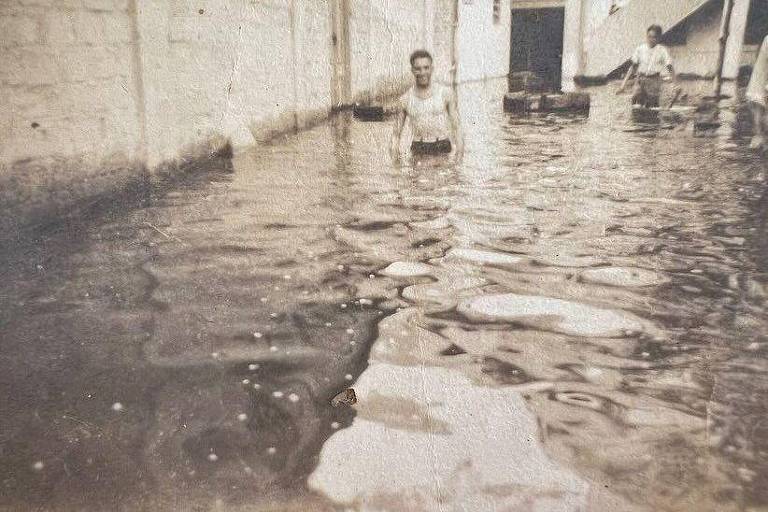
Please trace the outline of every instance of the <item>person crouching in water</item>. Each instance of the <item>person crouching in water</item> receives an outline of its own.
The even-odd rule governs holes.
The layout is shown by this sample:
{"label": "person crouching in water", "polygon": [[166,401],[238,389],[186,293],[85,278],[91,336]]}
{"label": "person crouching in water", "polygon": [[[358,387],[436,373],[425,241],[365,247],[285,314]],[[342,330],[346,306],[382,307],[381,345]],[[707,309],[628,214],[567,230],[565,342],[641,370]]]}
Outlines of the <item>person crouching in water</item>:
{"label": "person crouching in water", "polygon": [[651,25],[646,32],[646,43],[639,45],[631,59],[631,66],[616,94],[621,94],[626,88],[627,83],[633,73],[638,73],[631,104],[649,108],[658,108],[662,87],[662,72],[667,71],[675,84],[675,89],[678,90],[677,79],[670,55],[666,47],[660,44],[663,29],[658,25]]}
{"label": "person crouching in water", "polygon": [[464,151],[464,141],[457,109],[456,98],[449,88],[432,82],[433,60],[429,52],[422,50],[417,50],[410,55],[411,70],[416,82],[400,99],[396,107],[397,115],[391,140],[390,153],[395,164],[400,161],[400,141],[406,118],[409,120],[412,133],[411,153],[416,164],[435,156],[447,156],[454,150],[454,163],[461,163]]}
{"label": "person crouching in water", "polygon": [[765,119],[768,89],[768,35],[761,45],[746,93],[746,98],[749,103],[753,118],[754,134],[750,146],[753,149],[765,149]]}

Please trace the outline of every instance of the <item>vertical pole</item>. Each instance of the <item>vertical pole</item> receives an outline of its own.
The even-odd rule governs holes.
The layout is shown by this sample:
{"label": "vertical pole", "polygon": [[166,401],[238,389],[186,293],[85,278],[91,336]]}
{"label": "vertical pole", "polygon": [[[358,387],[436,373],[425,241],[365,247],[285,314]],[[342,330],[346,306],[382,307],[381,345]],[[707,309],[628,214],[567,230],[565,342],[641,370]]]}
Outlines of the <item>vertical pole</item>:
{"label": "vertical pole", "polygon": [[[366,51],[368,59],[368,70],[373,69],[373,47],[374,49],[373,40],[373,2],[368,2],[368,16],[367,39],[367,44]],[[365,105],[370,106],[372,102],[372,96],[374,84],[373,79],[372,81],[370,72],[367,77],[367,83],[363,86],[365,90]]]}
{"label": "vertical pole", "polygon": [[722,87],[726,90],[728,94],[731,94],[730,87],[726,82],[737,78],[739,72],[750,8],[751,0],[731,0],[733,4],[732,12],[728,30],[729,35],[726,43],[724,55],[724,61],[722,73]]}
{"label": "vertical pole", "polygon": [[730,31],[730,25],[734,4],[733,0],[725,0],[723,11],[720,33],[719,40],[719,48],[713,90],[713,94],[716,99],[720,97],[722,89],[723,73],[723,69],[724,65],[726,48]]}
{"label": "vertical pole", "polygon": [[332,66],[332,80],[331,87],[332,109],[337,110],[350,104],[351,88],[351,70],[349,40],[349,0],[331,0],[331,18]]}
{"label": "vertical pole", "polygon": [[587,29],[589,18],[589,11],[590,13],[589,3],[585,0],[580,0],[580,13],[579,18],[580,22],[579,31],[579,59],[577,71],[578,76],[585,74],[586,57],[587,59],[585,45],[587,38]]}
{"label": "vertical pole", "polygon": [[458,39],[459,17],[459,0],[452,0],[452,25],[451,48],[451,85],[454,89],[458,83]]}
{"label": "vertical pole", "polygon": [[139,168],[136,196],[143,206],[149,206],[151,201],[151,181],[149,155],[147,128],[147,112],[146,95],[144,79],[144,63],[142,55],[142,41],[141,37],[138,0],[128,0],[129,31],[131,58],[130,71],[133,84],[133,98],[136,111],[137,135],[134,158]]}
{"label": "vertical pole", "polygon": [[136,148],[136,157],[145,165],[147,165],[148,153],[148,149],[146,103],[144,76],[139,19],[139,11],[137,0],[129,0],[128,4],[129,26],[129,33],[131,49],[131,76],[133,80],[133,88],[134,100],[136,111],[136,119],[138,131],[138,138]]}
{"label": "vertical pole", "polygon": [[584,43],[583,26],[585,23],[584,17],[585,3],[581,0],[566,0],[565,5],[564,20],[563,51],[561,81],[561,87],[563,91],[573,91],[575,88],[574,78],[578,75],[584,73]]}

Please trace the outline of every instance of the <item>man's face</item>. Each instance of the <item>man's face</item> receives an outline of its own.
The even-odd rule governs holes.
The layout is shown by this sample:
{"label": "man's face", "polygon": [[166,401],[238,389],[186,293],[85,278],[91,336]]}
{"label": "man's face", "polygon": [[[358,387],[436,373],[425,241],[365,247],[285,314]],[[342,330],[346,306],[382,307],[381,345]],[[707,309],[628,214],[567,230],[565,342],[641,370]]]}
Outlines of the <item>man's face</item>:
{"label": "man's face", "polygon": [[656,46],[659,42],[659,36],[657,32],[652,30],[651,30],[647,32],[647,42],[648,46],[652,48]]}
{"label": "man's face", "polygon": [[429,86],[433,69],[431,59],[424,57],[414,59],[412,66],[412,72],[415,78],[416,84],[423,87]]}

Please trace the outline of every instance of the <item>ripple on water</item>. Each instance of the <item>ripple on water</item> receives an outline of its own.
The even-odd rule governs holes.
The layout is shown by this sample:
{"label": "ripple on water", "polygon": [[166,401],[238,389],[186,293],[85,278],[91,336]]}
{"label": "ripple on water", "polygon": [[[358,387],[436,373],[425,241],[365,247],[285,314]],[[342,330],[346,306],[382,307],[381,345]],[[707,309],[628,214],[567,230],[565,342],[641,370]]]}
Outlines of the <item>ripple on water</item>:
{"label": "ripple on water", "polygon": [[597,284],[621,287],[642,287],[660,285],[669,282],[669,278],[658,272],[641,268],[623,267],[605,267],[585,270],[580,273],[579,277],[582,281],[593,284]]}
{"label": "ripple on water", "polygon": [[379,272],[383,275],[396,278],[408,278],[432,276],[435,271],[434,267],[420,262],[405,262],[399,261],[391,264]]}
{"label": "ripple on water", "polygon": [[649,323],[630,313],[618,310],[610,310],[564,300],[537,296],[510,294],[498,294],[472,297],[459,302],[457,310],[470,320],[478,322],[507,322],[520,324],[536,329],[583,337],[621,337],[633,332],[637,334],[649,331]]}
{"label": "ripple on water", "polygon": [[496,252],[462,248],[456,248],[450,250],[445,257],[445,261],[458,260],[480,265],[488,265],[502,267],[511,267],[516,268],[526,263],[527,259],[519,256]]}

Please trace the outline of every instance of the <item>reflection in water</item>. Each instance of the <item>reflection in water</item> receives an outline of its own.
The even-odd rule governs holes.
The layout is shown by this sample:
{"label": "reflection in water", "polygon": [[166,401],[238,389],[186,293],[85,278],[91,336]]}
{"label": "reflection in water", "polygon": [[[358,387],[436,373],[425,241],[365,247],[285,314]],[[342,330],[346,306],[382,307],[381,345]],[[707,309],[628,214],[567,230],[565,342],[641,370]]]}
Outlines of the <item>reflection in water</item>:
{"label": "reflection in water", "polygon": [[[203,173],[138,209],[108,213],[94,223],[62,226],[4,256],[0,317],[2,504],[9,510],[174,510],[192,503],[201,510],[335,510],[332,498],[362,510],[434,510],[469,502],[536,510],[735,510],[766,505],[768,433],[766,390],[765,168],[740,146],[714,138],[694,138],[686,125],[633,133],[625,102],[597,89],[590,119],[548,116],[519,119],[501,113],[498,87],[472,84],[460,93],[468,143],[465,162],[459,166],[393,168],[386,160],[387,124],[360,123],[342,115],[326,126],[234,157],[234,172]],[[350,440],[378,432],[376,463],[353,448],[334,469],[337,480],[403,455],[393,440],[401,440],[426,457],[442,456],[444,464],[390,467],[379,489],[374,479],[341,490],[323,476]],[[330,407],[330,399],[353,382],[361,400],[356,409]],[[396,261],[428,263],[426,269],[402,265],[386,275],[379,272]],[[499,472],[487,466],[512,460],[515,468]],[[476,439],[484,427],[503,436]]]}

